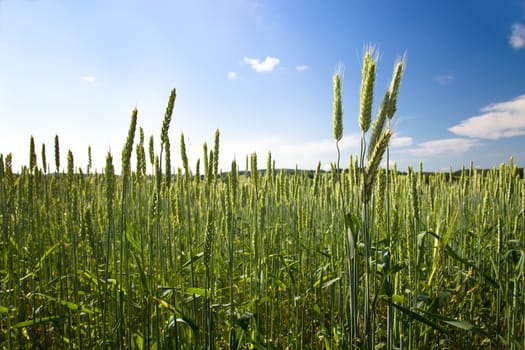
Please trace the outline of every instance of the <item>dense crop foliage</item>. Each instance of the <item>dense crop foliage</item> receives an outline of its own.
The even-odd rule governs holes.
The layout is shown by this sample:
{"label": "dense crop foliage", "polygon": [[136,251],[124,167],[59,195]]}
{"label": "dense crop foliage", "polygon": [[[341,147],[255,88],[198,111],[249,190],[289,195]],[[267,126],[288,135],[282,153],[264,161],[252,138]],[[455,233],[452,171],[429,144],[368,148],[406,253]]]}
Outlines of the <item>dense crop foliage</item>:
{"label": "dense crop foliage", "polygon": [[[152,172],[148,174],[143,130],[135,148],[136,170],[130,167],[138,112],[133,110],[131,124],[122,155],[122,174],[115,175],[113,156],[108,153],[103,174],[82,171],[69,151],[65,171],[61,171],[59,139],[55,139],[55,171],[50,173],[44,146],[39,167],[32,138],[30,142],[30,164],[16,173],[12,170],[11,155],[0,155],[0,341],[3,349],[55,348],[306,349],[333,349],[374,346],[378,348],[525,348],[525,248],[525,183],[513,162],[487,172],[464,168],[458,176],[451,173],[424,174],[421,168],[401,175],[394,169],[376,169],[373,182],[366,182],[373,163],[361,164],[365,156],[350,159],[343,172],[335,164],[330,172],[278,171],[269,153],[265,171],[259,171],[255,153],[247,160],[245,173],[233,162],[229,173],[219,174],[219,132],[211,150],[204,144],[203,162],[189,169],[183,135],[180,142],[183,169],[170,176],[170,145],[168,130],[176,92],[172,92],[162,128],[160,156],[155,155],[153,136],[148,147]],[[341,138],[342,124],[333,129],[337,141]],[[388,130],[380,133],[376,144],[380,146]],[[363,126],[371,125],[363,116]]]}

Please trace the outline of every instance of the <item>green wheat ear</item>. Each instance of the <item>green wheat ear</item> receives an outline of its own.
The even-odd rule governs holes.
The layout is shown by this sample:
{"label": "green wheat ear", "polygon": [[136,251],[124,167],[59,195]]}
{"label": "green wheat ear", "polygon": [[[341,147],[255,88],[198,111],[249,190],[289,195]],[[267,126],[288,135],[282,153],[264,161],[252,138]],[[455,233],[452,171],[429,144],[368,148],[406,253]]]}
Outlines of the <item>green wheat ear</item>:
{"label": "green wheat ear", "polygon": [[406,62],[406,55],[405,55],[397,61],[395,65],[391,83],[389,91],[390,95],[390,100],[388,106],[387,117],[391,120],[397,109],[397,100],[401,79],[404,71],[404,67]]}
{"label": "green wheat ear", "polygon": [[371,117],[375,76],[376,63],[373,56],[374,52],[374,48],[372,47],[367,48],[363,61],[362,76],[360,95],[360,105],[359,124],[363,133],[367,132],[371,123]]}
{"label": "green wheat ear", "polygon": [[34,171],[37,165],[37,161],[36,156],[34,139],[32,135],[30,138],[30,156],[29,154],[30,162],[30,167],[29,167],[31,172],[35,172]]}
{"label": "green wheat ear", "polygon": [[[44,142],[42,145],[41,153],[42,167],[44,174],[47,172],[47,167],[46,154],[46,150]],[[0,164],[2,163],[0,160]]]}
{"label": "green wheat ear", "polygon": [[200,179],[200,159],[199,157],[196,161],[195,168],[195,175],[194,177],[197,183],[199,183]]}
{"label": "green wheat ear", "polygon": [[68,154],[67,159],[68,163],[67,164],[67,170],[68,178],[71,179],[74,173],[74,161],[73,154],[71,150],[68,150]]}
{"label": "green wheat ear", "polygon": [[137,122],[137,109],[135,108],[132,112],[130,127],[128,131],[126,142],[122,152],[122,175],[126,175],[126,176],[130,173],[131,169],[130,164],[133,147],[134,138]]}
{"label": "green wheat ear", "polygon": [[185,143],[184,135],[185,134],[181,133],[180,142],[180,146],[181,158],[183,163],[183,167],[186,175],[189,175],[189,169],[188,160]]}
{"label": "green wheat ear", "polygon": [[137,162],[136,166],[137,170],[137,174],[138,178],[140,178],[146,175],[146,158],[144,146],[144,132],[142,127],[140,127],[139,130],[139,142],[136,147],[136,156]]}
{"label": "green wheat ear", "polygon": [[108,212],[108,217],[110,217],[112,212],[113,206],[113,201],[114,195],[116,188],[116,182],[115,173],[112,154],[108,151],[106,158],[106,164],[104,172],[105,175],[104,180],[104,191],[105,193]]}
{"label": "green wheat ear", "polygon": [[59,173],[60,169],[60,156],[59,143],[59,139],[58,135],[55,135],[55,140],[54,144],[55,152],[55,160],[56,172]]}
{"label": "green wheat ear", "polygon": [[213,165],[213,169],[214,179],[217,179],[219,170],[219,157],[220,137],[220,133],[218,129],[217,128],[215,132],[214,145],[214,150]]}
{"label": "green wheat ear", "polygon": [[378,141],[380,135],[383,131],[387,116],[389,108],[390,102],[390,92],[386,91],[380,106],[378,113],[374,122],[372,126],[372,131],[370,136],[368,152],[368,160],[370,160],[373,150],[375,146]]}
{"label": "green wheat ear", "polygon": [[165,161],[165,183],[168,188],[171,180],[171,149],[169,137],[166,137],[164,141]]}
{"label": "green wheat ear", "polygon": [[92,156],[91,147],[89,144],[88,149],[88,162],[87,169],[88,175],[91,171],[92,167]]}
{"label": "green wheat ear", "polygon": [[10,188],[12,188],[14,185],[14,179],[12,169],[12,153],[8,153],[5,157],[5,162],[4,171],[7,182]]}
{"label": "green wheat ear", "polygon": [[203,145],[203,166],[204,174],[206,181],[210,177],[209,168],[209,166],[208,149],[206,141]]}
{"label": "green wheat ear", "polygon": [[385,227],[384,212],[384,208],[386,189],[386,173],[384,169],[380,168],[379,167],[376,179],[377,184],[376,189],[375,212],[375,216],[377,219],[377,225],[380,232],[383,232]]}
{"label": "green wheat ear", "polygon": [[368,163],[365,170],[365,189],[366,191],[364,199],[366,203],[370,197],[372,188],[374,184],[379,168],[380,163],[385,152],[388,146],[392,133],[390,129],[382,133],[378,141],[373,150]]}
{"label": "green wheat ear", "polygon": [[212,212],[210,209],[207,214],[207,219],[205,236],[204,253],[203,251],[204,262],[206,269],[209,269],[212,255],[212,249],[214,234],[214,229]]}
{"label": "green wheat ear", "polygon": [[334,100],[333,103],[333,135],[336,141],[341,141],[343,132],[342,113],[341,88],[340,76],[339,73],[335,73],[333,77]]}
{"label": "green wheat ear", "polygon": [[239,184],[238,177],[237,173],[238,173],[236,161],[234,160],[233,159],[231,166],[231,170],[229,176],[229,189],[230,199],[233,207],[237,206],[236,205],[237,197],[237,191]]}
{"label": "green wheat ear", "polygon": [[161,141],[160,160],[162,160],[163,151],[166,151],[165,158],[166,176],[165,178],[167,186],[170,183],[171,173],[170,146],[168,132],[172,117],[175,99],[176,97],[176,90],[174,87],[171,91],[166,109],[160,136],[161,137]]}
{"label": "green wheat ear", "polygon": [[258,179],[257,160],[257,155],[255,152],[251,154],[251,159],[250,157],[251,163],[251,177],[256,189],[257,189],[258,185]]}
{"label": "green wheat ear", "polygon": [[171,91],[166,109],[162,127],[161,132],[161,143],[164,144],[166,139],[168,138],[168,132],[173,112],[174,104],[176,96],[176,90],[175,88],[171,90]]}
{"label": "green wheat ear", "polygon": [[155,164],[155,160],[154,145],[154,136],[152,135],[150,135],[149,144],[149,151],[148,149],[149,154],[150,162],[153,168],[154,168]]}

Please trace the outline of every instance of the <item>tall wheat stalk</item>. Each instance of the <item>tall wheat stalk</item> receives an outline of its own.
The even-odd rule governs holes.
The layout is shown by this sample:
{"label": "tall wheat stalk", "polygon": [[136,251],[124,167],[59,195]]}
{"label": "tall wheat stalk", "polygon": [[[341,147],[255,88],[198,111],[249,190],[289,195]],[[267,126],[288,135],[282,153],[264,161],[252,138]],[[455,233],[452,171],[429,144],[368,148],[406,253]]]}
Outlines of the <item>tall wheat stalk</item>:
{"label": "tall wheat stalk", "polygon": [[[363,332],[360,336],[368,348],[373,348],[374,340],[374,331],[371,307],[371,294],[372,290],[370,265],[371,261],[371,246],[372,240],[370,236],[368,204],[372,196],[372,192],[383,156],[387,150],[392,134],[390,129],[384,130],[384,125],[387,118],[391,119],[395,111],[395,102],[400,76],[394,76],[393,81],[397,79],[397,84],[392,83],[391,89],[385,93],[376,118],[374,122],[368,146],[368,160],[365,166],[365,155],[367,151],[366,133],[370,129],[376,66],[376,60],[373,47],[368,47],[364,53],[360,97],[360,108],[358,121],[362,132],[359,162],[359,169],[361,169],[361,216],[360,229],[362,233],[364,264],[364,275]],[[346,212],[341,183],[339,187],[345,226],[350,296],[351,328],[350,336],[352,340],[357,338],[358,334],[357,326],[359,322],[357,300],[357,278],[358,264],[355,251],[356,247],[355,226],[351,224],[351,217]],[[333,134],[336,141],[337,155],[337,173],[339,173],[339,163],[340,155],[339,142],[342,138],[343,129],[342,122],[341,87],[339,74],[335,74],[333,80],[334,91]],[[388,337],[387,346],[390,350],[392,321],[390,316],[388,320]],[[392,308],[390,304],[388,314],[392,316]]]}
{"label": "tall wheat stalk", "polygon": [[[127,137],[126,142],[122,151],[122,188],[121,199],[120,222],[120,261],[119,272],[120,282],[119,284],[120,288],[118,297],[119,303],[118,321],[119,323],[119,343],[121,348],[128,347],[131,342],[131,334],[128,328],[131,321],[131,313],[126,311],[131,309],[131,298],[125,298],[125,294],[131,293],[130,269],[129,264],[129,251],[127,233],[127,227],[128,223],[126,203],[128,203],[130,194],[132,190],[131,185],[131,158],[137,122],[137,109],[133,109],[132,113],[130,126]],[[127,319],[124,315],[128,315]]]}

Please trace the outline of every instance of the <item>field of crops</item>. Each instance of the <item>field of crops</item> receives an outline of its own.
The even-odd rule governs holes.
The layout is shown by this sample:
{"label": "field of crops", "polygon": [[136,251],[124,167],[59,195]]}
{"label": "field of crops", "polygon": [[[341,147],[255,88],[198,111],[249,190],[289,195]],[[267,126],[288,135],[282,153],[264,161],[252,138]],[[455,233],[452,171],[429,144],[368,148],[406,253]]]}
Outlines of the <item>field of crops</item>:
{"label": "field of crops", "polygon": [[[380,169],[377,152],[388,155],[389,130],[383,131],[382,125],[365,164],[365,153],[342,162],[335,162],[331,171],[276,170],[270,152],[262,168],[253,153],[241,167],[233,161],[230,172],[218,172],[220,146],[218,130],[212,149],[204,145],[202,158],[193,166],[188,165],[183,134],[179,142],[183,167],[171,174],[169,128],[176,93],[172,90],[161,132],[161,149],[156,152],[152,136],[147,148],[141,128],[136,143],[137,111],[133,112],[127,140],[122,152],[122,174],[115,175],[113,154],[108,153],[103,173],[92,172],[91,165],[78,165],[69,151],[65,167],[57,135],[54,147],[54,161],[51,167],[44,145],[38,158],[31,137],[29,165],[15,171],[11,166],[11,155],[0,155],[0,348],[5,349],[60,348],[213,349],[349,349],[353,348],[400,349],[447,349],[478,348],[525,349],[525,184],[522,171],[511,162],[485,172],[470,167],[458,173],[424,174],[421,168],[400,173],[394,166]],[[338,102],[334,98],[334,138],[340,140]],[[334,143],[334,160],[339,157]]]}

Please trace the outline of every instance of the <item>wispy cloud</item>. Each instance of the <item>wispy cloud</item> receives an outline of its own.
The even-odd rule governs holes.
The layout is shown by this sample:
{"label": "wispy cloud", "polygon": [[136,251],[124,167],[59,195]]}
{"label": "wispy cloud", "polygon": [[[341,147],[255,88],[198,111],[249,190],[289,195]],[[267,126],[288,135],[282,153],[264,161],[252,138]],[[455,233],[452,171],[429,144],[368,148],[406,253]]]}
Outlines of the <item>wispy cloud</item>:
{"label": "wispy cloud", "polygon": [[280,63],[280,59],[268,56],[267,56],[264,61],[261,62],[259,59],[255,59],[246,57],[244,57],[243,61],[251,66],[251,68],[257,72],[272,72],[276,66]]}
{"label": "wispy cloud", "polygon": [[298,71],[304,71],[310,68],[309,67],[308,65],[299,65],[294,68]]}
{"label": "wispy cloud", "polygon": [[[247,139],[227,139],[221,146],[223,159],[233,158],[244,159],[245,156],[254,152],[262,159],[266,159],[267,151],[271,151],[273,160],[275,159],[277,167],[292,168],[296,166],[307,169],[308,168],[314,169],[319,161],[325,166],[336,159],[337,155],[335,140],[329,138],[293,143],[277,136],[259,136]],[[343,164],[349,154],[357,154],[359,148],[361,135],[356,133],[344,136],[339,143],[342,154],[342,160]],[[260,160],[261,164],[266,164]]]}
{"label": "wispy cloud", "polygon": [[479,141],[475,139],[457,138],[452,138],[448,139],[445,139],[429,141],[418,144],[416,148],[411,149],[407,150],[408,153],[415,156],[425,157],[426,156],[433,156],[443,154],[460,154],[468,151],[472,148],[481,145]]}
{"label": "wispy cloud", "polygon": [[509,39],[509,43],[512,48],[517,49],[521,49],[525,47],[525,25],[517,23],[512,26],[512,31]]}
{"label": "wispy cloud", "polygon": [[398,137],[394,135],[390,143],[392,147],[404,147],[411,146],[413,142],[413,138],[411,137]]}
{"label": "wispy cloud", "polygon": [[87,82],[92,83],[97,79],[93,76],[82,76],[81,79]]}
{"label": "wispy cloud", "polygon": [[441,85],[447,85],[453,81],[455,77],[451,74],[446,74],[438,76],[434,79]]}
{"label": "wispy cloud", "polygon": [[475,138],[491,139],[494,140],[511,137],[525,135],[525,94],[508,101],[491,104],[481,109],[481,115],[471,117],[462,121],[457,125],[450,127],[448,130],[455,134]]}
{"label": "wispy cloud", "polygon": [[[310,141],[300,144],[284,144],[279,147],[279,149],[284,151],[289,154],[295,154],[302,153],[306,154],[320,157],[327,154],[327,153],[332,155],[335,154],[335,140],[331,139],[325,139],[321,140]],[[351,134],[343,137],[339,143],[340,151],[345,151],[357,147],[360,143],[360,135],[356,134]]]}
{"label": "wispy cloud", "polygon": [[239,77],[237,73],[232,71],[229,71],[227,77],[228,75],[228,79],[235,80],[233,79],[238,79]]}

